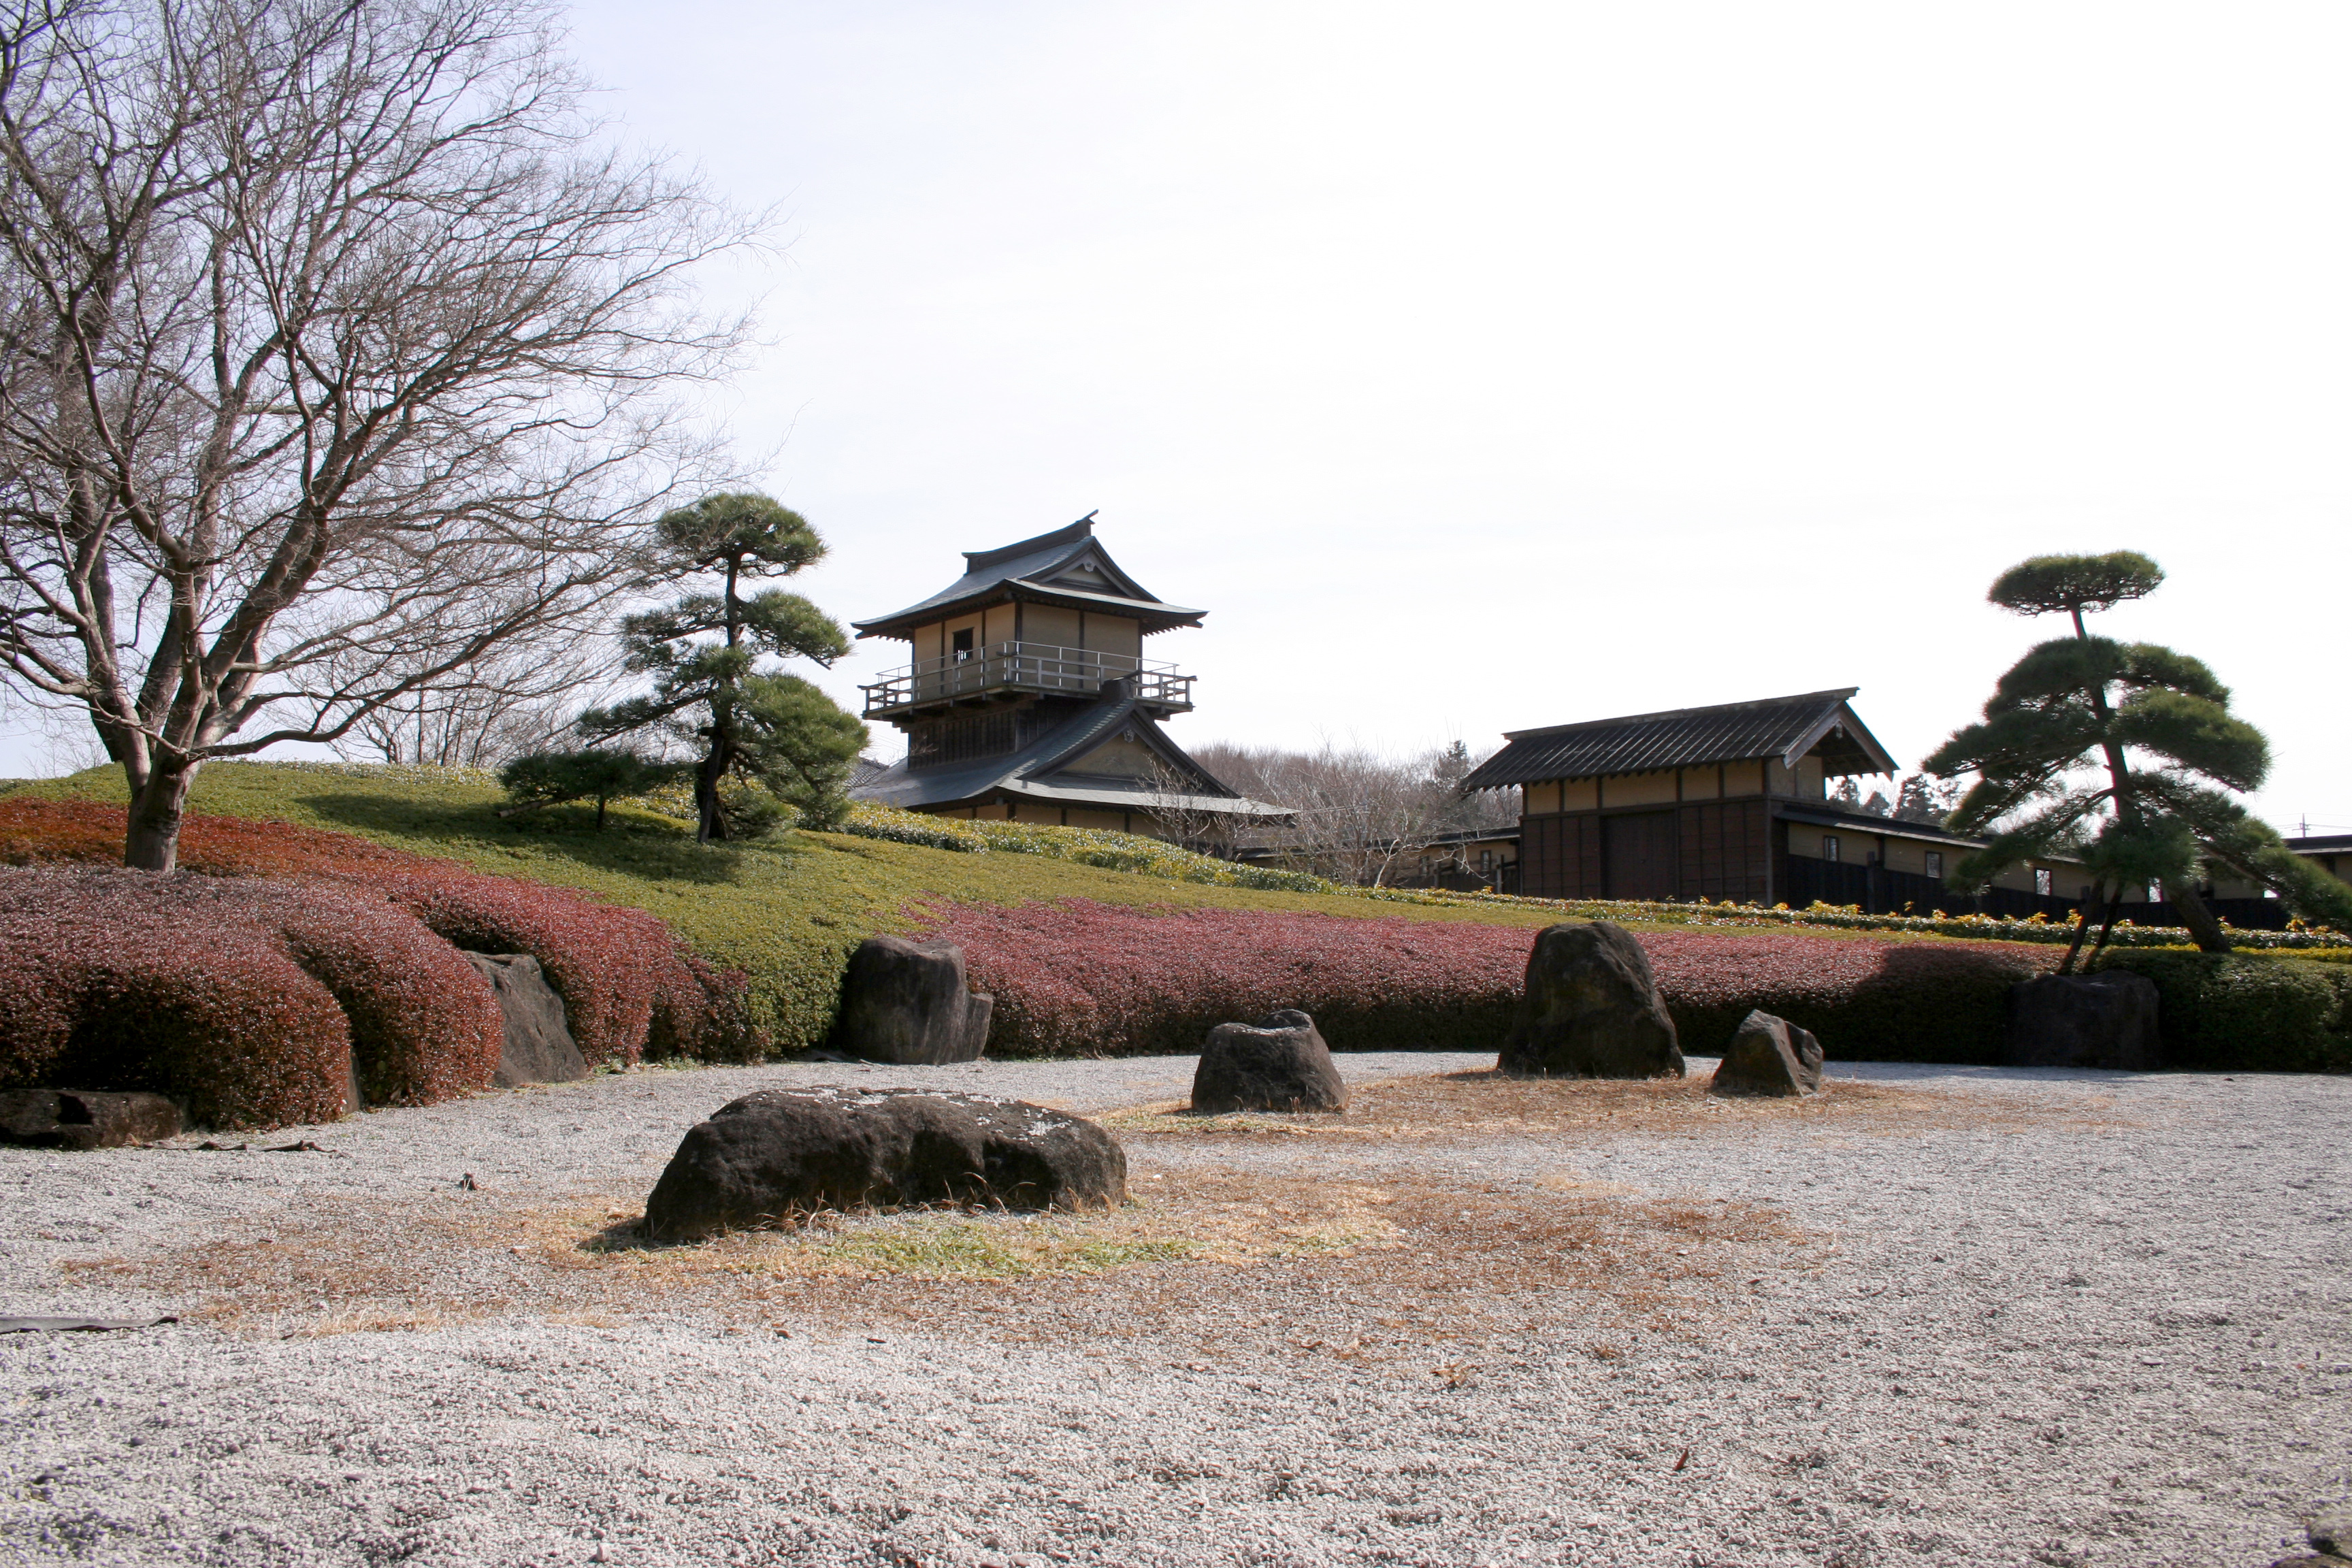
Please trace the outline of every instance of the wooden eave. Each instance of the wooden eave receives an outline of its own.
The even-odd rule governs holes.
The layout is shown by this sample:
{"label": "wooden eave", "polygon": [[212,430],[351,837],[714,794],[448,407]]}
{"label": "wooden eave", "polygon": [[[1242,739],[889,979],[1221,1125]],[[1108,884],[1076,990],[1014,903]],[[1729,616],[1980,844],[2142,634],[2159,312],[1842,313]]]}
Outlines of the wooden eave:
{"label": "wooden eave", "polygon": [[1169,605],[1162,601],[1130,599],[1110,595],[1101,595],[1021,579],[1003,579],[956,599],[928,602],[887,616],[854,623],[858,637],[888,637],[909,641],[919,628],[1007,603],[1026,603],[1133,618],[1139,622],[1141,635],[1200,626],[1206,611]]}

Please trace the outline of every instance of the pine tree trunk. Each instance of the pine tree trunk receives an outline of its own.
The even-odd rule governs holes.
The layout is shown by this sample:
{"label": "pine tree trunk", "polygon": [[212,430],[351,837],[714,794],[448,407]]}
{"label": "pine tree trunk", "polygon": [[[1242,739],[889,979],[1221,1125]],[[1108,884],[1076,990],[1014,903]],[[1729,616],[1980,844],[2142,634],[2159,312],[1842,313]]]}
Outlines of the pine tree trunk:
{"label": "pine tree trunk", "polygon": [[2231,950],[2231,946],[2218,920],[2205,904],[2201,897],[2193,888],[2184,887],[2176,889],[2168,889],[2185,926],[2200,951],[2210,953],[2226,953]]}
{"label": "pine tree trunk", "polygon": [[128,817],[124,858],[126,868],[168,873],[176,868],[177,847],[187,801],[200,764],[193,762],[175,763],[163,755],[155,756],[142,786],[135,792]]}
{"label": "pine tree trunk", "polygon": [[2078,908],[2076,927],[2063,961],[2056,973],[2062,975],[2074,973],[2076,961],[2094,919],[2094,910],[2101,905],[2104,888],[2104,882],[2095,882]]}
{"label": "pine tree trunk", "polygon": [[2108,899],[2104,911],[2100,935],[2089,960],[2085,962],[2084,967],[2086,971],[2094,967],[2108,943],[2114,928],[2119,917],[2122,902],[2122,890],[2120,884]]}
{"label": "pine tree trunk", "polygon": [[696,799],[698,814],[698,843],[705,844],[728,837],[727,827],[719,795],[719,784],[726,771],[727,747],[724,742],[714,736],[709,752],[698,768],[696,777]]}

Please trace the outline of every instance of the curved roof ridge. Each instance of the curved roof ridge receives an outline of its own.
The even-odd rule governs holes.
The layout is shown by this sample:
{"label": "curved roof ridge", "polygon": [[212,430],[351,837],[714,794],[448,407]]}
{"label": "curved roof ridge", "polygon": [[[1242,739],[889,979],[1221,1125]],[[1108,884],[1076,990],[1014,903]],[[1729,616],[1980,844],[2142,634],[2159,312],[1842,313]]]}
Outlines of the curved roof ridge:
{"label": "curved roof ridge", "polygon": [[982,551],[961,552],[968,563],[968,574],[978,573],[989,566],[1025,554],[1041,552],[1065,545],[1078,543],[1092,538],[1095,511],[1091,511],[1084,517],[1060,529],[1007,545]]}

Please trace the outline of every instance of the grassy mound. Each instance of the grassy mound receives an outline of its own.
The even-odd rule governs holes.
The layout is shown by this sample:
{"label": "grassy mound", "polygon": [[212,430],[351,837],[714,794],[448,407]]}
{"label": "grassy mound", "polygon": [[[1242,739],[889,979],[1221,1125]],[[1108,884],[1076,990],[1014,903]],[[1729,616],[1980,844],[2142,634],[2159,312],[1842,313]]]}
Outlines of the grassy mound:
{"label": "grassy mound", "polygon": [[[623,802],[613,805],[606,832],[593,832],[593,806],[561,806],[509,821],[495,815],[504,797],[488,777],[438,769],[215,763],[200,773],[191,810],[205,816],[280,823],[349,835],[386,848],[443,858],[495,879],[573,889],[607,904],[650,912],[716,975],[740,974],[742,1025],[777,1052],[810,1048],[828,1033],[847,955],[866,935],[916,930],[927,908],[953,904],[1011,906],[1075,898],[1129,907],[1254,909],[1507,926],[1530,932],[1559,918],[1549,911],[1387,904],[1353,897],[1162,879],[1036,852],[964,853],[865,837],[796,831],[770,842],[698,847],[689,825]],[[126,797],[119,769],[10,787],[0,805],[37,800],[122,805]],[[104,860],[120,857],[118,817],[74,858]],[[37,858],[0,811],[0,862]],[[184,851],[192,866],[205,869],[205,822],[190,830]]]}

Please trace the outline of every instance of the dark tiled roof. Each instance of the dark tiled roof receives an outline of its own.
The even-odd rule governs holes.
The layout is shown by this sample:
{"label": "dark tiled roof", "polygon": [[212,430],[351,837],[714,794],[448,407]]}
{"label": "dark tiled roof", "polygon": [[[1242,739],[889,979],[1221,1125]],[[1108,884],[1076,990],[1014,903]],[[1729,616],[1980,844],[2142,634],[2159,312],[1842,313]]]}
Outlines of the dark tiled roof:
{"label": "dark tiled roof", "polygon": [[902,808],[958,805],[1009,795],[1044,804],[1139,811],[1156,793],[1147,782],[1071,774],[1062,771],[1107,742],[1129,730],[1176,771],[1194,777],[1198,793],[1184,799],[1196,807],[1249,816],[1281,815],[1276,808],[1240,797],[1199,767],[1130,697],[1107,699],[1078,711],[1012,753],[958,765],[910,770],[901,762],[875,778],[858,780],[849,790],[853,796]]}
{"label": "dark tiled roof", "polygon": [[2299,853],[2322,853],[2352,851],[2352,835],[2331,835],[2326,836],[2290,837],[2283,840],[2290,849]]}
{"label": "dark tiled roof", "polygon": [[[972,601],[994,601],[1013,597],[1136,616],[1151,631],[1196,623],[1206,612],[1171,605],[1150,594],[1116,564],[1093,537],[1091,515],[1063,529],[991,551],[965,552],[967,573],[948,587],[896,613],[854,623],[861,636],[906,636],[917,623],[937,619]],[[1044,580],[1089,554],[1101,568],[1104,592]]]}
{"label": "dark tiled roof", "polygon": [[1893,772],[1896,763],[1846,705],[1859,689],[1850,688],[1755,701],[1634,715],[1507,733],[1508,744],[1465,780],[1465,790],[1504,787],[1546,780],[1633,773],[1769,757],[1790,766],[1819,746],[1832,774]]}

